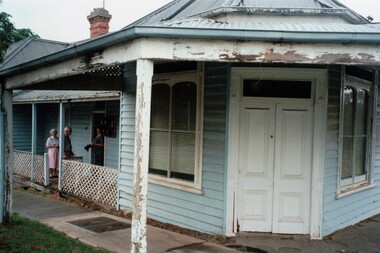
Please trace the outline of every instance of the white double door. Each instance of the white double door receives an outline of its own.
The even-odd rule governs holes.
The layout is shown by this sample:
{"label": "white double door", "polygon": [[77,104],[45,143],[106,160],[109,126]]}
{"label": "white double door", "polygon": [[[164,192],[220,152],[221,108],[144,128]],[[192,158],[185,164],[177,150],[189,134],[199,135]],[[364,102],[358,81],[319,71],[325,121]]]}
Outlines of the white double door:
{"label": "white double door", "polygon": [[312,124],[313,115],[312,106],[309,102],[296,102],[288,100],[284,102],[268,102],[264,99],[261,103],[242,102],[240,107],[239,152],[239,172],[237,206],[238,223],[240,231],[249,231],[298,234],[308,234],[310,225],[310,203],[312,152],[313,129]]}

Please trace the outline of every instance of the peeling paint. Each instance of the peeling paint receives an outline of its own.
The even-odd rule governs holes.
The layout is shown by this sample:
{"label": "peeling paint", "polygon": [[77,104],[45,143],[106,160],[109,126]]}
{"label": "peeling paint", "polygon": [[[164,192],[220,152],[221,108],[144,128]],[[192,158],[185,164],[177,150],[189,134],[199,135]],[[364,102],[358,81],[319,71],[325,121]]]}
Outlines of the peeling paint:
{"label": "peeling paint", "polygon": [[258,54],[249,55],[245,55],[233,52],[231,56],[227,54],[220,54],[220,59],[223,60],[229,61],[248,62],[256,61],[271,62],[278,62],[278,61],[282,62],[286,61],[287,62],[296,62],[311,61],[311,59],[303,55],[299,54],[294,50],[288,51],[283,54],[279,53],[276,53],[273,48],[269,48],[271,49],[267,49],[264,53]]}
{"label": "peeling paint", "polygon": [[334,63],[335,62],[351,62],[352,58],[351,58],[350,54],[339,54],[327,53],[320,56],[316,57],[317,58],[313,61],[317,63],[322,62]]}
{"label": "peeling paint", "polygon": [[132,223],[131,240],[132,242],[131,253],[143,253],[147,252],[147,248],[146,233],[147,229],[146,224],[146,216],[148,177],[149,151],[150,114],[151,87],[153,72],[153,62],[148,60],[138,60],[136,69],[137,79],[136,101],[135,134],[134,163],[133,199],[132,208]]}
{"label": "peeling paint", "polygon": [[326,53],[322,55],[317,57],[316,58],[313,62],[316,63],[352,63],[350,64],[356,63],[365,64],[371,62],[376,63],[375,56],[368,54],[364,53],[360,53],[355,56],[352,55],[347,53],[345,54],[340,54]]}
{"label": "peeling paint", "polygon": [[360,56],[362,60],[367,61],[373,61],[374,63],[375,59],[374,61],[375,57],[374,56],[366,53],[359,53],[358,55]]}

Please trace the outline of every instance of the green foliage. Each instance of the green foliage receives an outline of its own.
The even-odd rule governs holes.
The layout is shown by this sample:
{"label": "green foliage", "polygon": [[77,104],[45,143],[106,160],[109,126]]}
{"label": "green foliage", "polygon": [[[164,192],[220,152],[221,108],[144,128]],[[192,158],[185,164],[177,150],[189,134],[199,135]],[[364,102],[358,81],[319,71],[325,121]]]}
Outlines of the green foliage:
{"label": "green foliage", "polygon": [[51,252],[58,253],[75,252],[82,253],[90,253],[94,252],[101,253],[111,252],[106,250],[92,247],[76,240],[71,239],[67,237],[62,233],[56,231],[49,227],[38,222],[23,218],[15,214],[12,218],[12,225],[8,227],[4,226],[0,226],[0,252],[8,253],[25,252],[43,252],[47,253]]}
{"label": "green foliage", "polygon": [[[0,62],[2,62],[4,54],[6,50],[11,44],[26,38],[30,37],[39,38],[39,36],[31,31],[30,29],[17,29],[14,25],[10,20],[12,16],[9,14],[1,11],[0,16]],[[0,3],[1,5],[1,0]]]}

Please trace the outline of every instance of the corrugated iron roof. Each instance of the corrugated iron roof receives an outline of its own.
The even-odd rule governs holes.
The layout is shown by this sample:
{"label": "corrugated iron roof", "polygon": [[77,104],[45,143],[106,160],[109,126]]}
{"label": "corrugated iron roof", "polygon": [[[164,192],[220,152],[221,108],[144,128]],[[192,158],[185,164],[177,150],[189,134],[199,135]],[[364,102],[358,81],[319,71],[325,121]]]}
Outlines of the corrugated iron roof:
{"label": "corrugated iron roof", "polygon": [[46,40],[42,39],[30,38],[22,40],[11,45],[7,50],[5,54],[3,62],[0,66],[0,70],[16,66],[22,63],[26,62],[48,55],[61,50],[65,48],[69,45],[68,43]]}
{"label": "corrugated iron roof", "polygon": [[[133,23],[126,27],[139,26],[146,26],[155,24],[166,21],[182,19],[193,17],[205,16],[210,17],[233,11],[247,13],[247,12],[254,13],[256,8],[265,14],[265,12],[271,13],[275,12],[279,14],[286,15],[302,14],[303,11],[310,14],[312,9],[314,13],[325,13],[341,15],[352,23],[363,24],[368,23],[365,18],[356,13],[336,0],[175,0],[154,12]],[[296,9],[296,11],[288,11],[291,9]]]}
{"label": "corrugated iron roof", "polygon": [[222,29],[236,30],[267,31],[313,32],[350,33],[379,33],[379,26],[371,25],[356,25],[340,23],[335,24],[333,23],[301,23],[291,22],[287,23],[279,22],[251,21],[227,22],[219,21],[207,18],[191,18],[179,20],[162,22],[153,26],[158,26],[178,28],[188,28],[211,29]]}
{"label": "corrugated iron roof", "polygon": [[[212,39],[281,41],[343,43],[361,43],[378,44],[380,40],[380,30],[375,26],[369,23],[366,19],[342,4],[337,0],[197,0],[175,0],[124,28],[118,31],[92,39],[72,44],[62,50],[49,55],[49,63],[60,61],[95,50],[100,49],[141,37],[167,37]],[[13,67],[0,68],[0,75],[6,76],[23,71],[40,67],[46,64],[46,57],[42,57],[30,61],[21,63]],[[293,15],[306,17],[311,16],[310,21],[296,22],[291,18],[282,18]],[[274,23],[270,14],[277,15],[281,17],[282,23]],[[258,20],[263,20],[263,24],[254,20],[255,15],[262,15]],[[231,22],[226,24],[221,17],[219,21],[218,16],[223,17]],[[329,22],[329,26],[322,23],[322,19]],[[333,16],[338,18],[331,18],[323,19],[326,16]],[[270,7],[256,7],[260,5]],[[318,32],[318,36],[313,36]]]}
{"label": "corrugated iron roof", "polygon": [[311,0],[313,1],[307,0],[284,0],[280,1],[276,0],[246,0],[242,1],[242,5],[240,6],[259,7],[282,8],[322,8],[322,5],[317,1]]}
{"label": "corrugated iron roof", "polygon": [[106,100],[115,99],[120,99],[120,91],[76,91],[78,90],[73,91],[67,90],[63,91],[51,90],[25,90],[14,94],[13,103],[17,104],[28,103],[37,103],[39,102],[44,103],[65,101],[69,100],[73,102],[108,99]]}

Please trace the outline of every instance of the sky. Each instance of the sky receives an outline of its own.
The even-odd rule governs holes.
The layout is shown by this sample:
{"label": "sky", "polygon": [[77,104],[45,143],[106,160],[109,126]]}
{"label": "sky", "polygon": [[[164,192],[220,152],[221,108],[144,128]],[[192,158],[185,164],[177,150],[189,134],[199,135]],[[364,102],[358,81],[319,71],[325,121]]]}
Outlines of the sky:
{"label": "sky", "polygon": [[[42,38],[56,41],[73,42],[88,38],[90,34],[89,29],[89,24],[87,17],[94,8],[98,8],[103,6],[103,0],[3,0],[0,6],[0,12],[6,12],[12,16],[11,20],[17,28],[29,28],[36,33]],[[172,0],[105,0],[105,7],[112,16],[110,23],[110,31],[116,31],[148,14],[171,1]],[[374,22],[380,22],[380,0],[340,0],[340,2],[365,17],[370,16],[374,17]]]}

